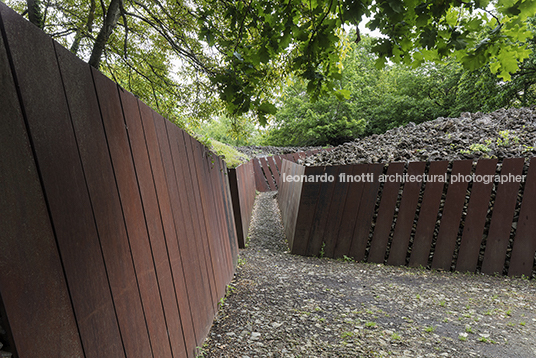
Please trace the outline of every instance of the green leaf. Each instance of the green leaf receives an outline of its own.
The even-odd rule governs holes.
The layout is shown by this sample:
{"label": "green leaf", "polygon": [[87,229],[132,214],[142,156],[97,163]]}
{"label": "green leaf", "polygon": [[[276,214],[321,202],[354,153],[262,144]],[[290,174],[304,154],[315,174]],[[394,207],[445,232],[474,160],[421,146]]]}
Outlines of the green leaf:
{"label": "green leaf", "polygon": [[350,99],[351,93],[349,90],[343,89],[339,89],[341,90],[335,90],[334,93],[337,98],[342,101],[343,100],[345,99],[348,100]]}
{"label": "green leaf", "polygon": [[270,114],[274,115],[277,111],[277,110],[276,106],[271,103],[267,102],[263,102],[258,108],[258,111],[265,114]]}

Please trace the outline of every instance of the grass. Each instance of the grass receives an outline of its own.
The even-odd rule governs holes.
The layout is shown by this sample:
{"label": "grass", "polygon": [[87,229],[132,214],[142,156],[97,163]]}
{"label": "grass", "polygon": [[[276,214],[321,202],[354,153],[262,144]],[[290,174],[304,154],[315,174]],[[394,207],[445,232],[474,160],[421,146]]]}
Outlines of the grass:
{"label": "grass", "polygon": [[378,325],[374,322],[371,321],[367,322],[366,321],[365,326],[371,328],[374,328]]}
{"label": "grass", "polygon": [[212,139],[210,139],[214,151],[220,156],[222,156],[226,163],[228,168],[234,168],[250,159],[244,154],[239,152],[232,147],[228,145]]}
{"label": "grass", "polygon": [[432,333],[434,332],[436,328],[433,326],[429,326],[425,328],[425,332]]}

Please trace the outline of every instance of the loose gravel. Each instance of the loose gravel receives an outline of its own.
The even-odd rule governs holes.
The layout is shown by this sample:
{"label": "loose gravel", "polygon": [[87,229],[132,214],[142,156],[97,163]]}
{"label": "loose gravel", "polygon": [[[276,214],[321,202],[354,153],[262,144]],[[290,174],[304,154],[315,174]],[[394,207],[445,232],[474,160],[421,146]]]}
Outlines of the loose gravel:
{"label": "loose gravel", "polygon": [[443,272],[361,263],[345,260],[297,256],[289,254],[282,227],[275,192],[258,194],[252,220],[248,247],[240,251],[239,267],[204,345],[199,350],[199,357],[253,358],[258,357],[494,357],[536,357],[536,282],[532,280]]}
{"label": "loose gravel", "polygon": [[466,159],[524,157],[529,158],[535,155],[536,141],[536,107],[515,109],[503,109],[487,114],[479,112],[475,113],[462,113],[460,118],[440,118],[417,125],[410,123],[405,126],[392,129],[383,134],[370,136],[335,147],[332,151],[323,151],[300,162],[307,166],[342,165],[346,164],[449,160]]}

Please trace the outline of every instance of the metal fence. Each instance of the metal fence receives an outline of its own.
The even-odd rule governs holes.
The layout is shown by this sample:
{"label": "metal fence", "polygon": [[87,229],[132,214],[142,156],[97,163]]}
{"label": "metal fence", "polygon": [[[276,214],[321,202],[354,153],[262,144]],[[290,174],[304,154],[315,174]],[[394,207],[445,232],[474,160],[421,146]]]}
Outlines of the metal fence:
{"label": "metal fence", "polygon": [[285,159],[292,162],[297,162],[298,160],[319,152],[319,150],[309,150],[305,152],[298,152],[290,154],[277,155],[255,158],[250,161],[254,167],[256,190],[260,192],[275,191],[279,189],[280,185],[280,179],[282,164],[282,160]]}
{"label": "metal fence", "polygon": [[345,256],[356,260],[393,265],[423,266],[437,269],[502,274],[531,277],[535,268],[536,236],[536,159],[532,159],[529,166],[523,158],[507,158],[500,163],[495,159],[485,159],[474,162],[470,160],[402,163],[348,165],[344,166],[306,167],[284,160],[281,171],[287,178],[280,183],[279,202],[287,237],[291,250],[294,254],[340,258]]}
{"label": "metal fence", "polygon": [[256,193],[256,188],[255,175],[253,165],[253,161],[249,161],[235,168],[229,169],[229,174],[230,190],[232,198],[238,243],[239,248],[245,248],[247,241],[248,234]]}
{"label": "metal fence", "polygon": [[218,303],[234,273],[237,251],[236,231],[225,164],[218,157],[210,157],[201,144],[69,52],[0,2],[0,293],[4,328],[8,324],[11,337],[10,347],[20,357],[155,357],[194,357],[196,347],[202,343],[211,325]]}

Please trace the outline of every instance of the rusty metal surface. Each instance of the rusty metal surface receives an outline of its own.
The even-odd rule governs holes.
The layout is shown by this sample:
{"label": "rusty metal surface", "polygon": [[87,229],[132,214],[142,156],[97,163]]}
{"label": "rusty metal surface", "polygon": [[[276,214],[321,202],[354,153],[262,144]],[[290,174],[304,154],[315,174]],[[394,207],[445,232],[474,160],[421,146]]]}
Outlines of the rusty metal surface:
{"label": "rusty metal surface", "polygon": [[[328,216],[326,213],[330,212],[331,205],[333,194],[335,190],[335,182],[325,183],[320,188],[313,224],[311,228],[309,244],[307,251],[307,255],[311,256],[315,256],[319,254],[324,244],[324,235],[328,220]],[[323,173],[328,176],[333,175],[333,176],[337,175],[338,169],[333,166],[326,166]]]}
{"label": "rusty metal surface", "polygon": [[245,243],[247,239],[247,234],[244,233],[244,228],[242,215],[243,207],[240,200],[240,195],[237,176],[237,168],[230,168],[228,172],[229,178],[230,190],[233,206],[234,215],[235,219],[238,244],[239,248],[245,248]]}
{"label": "rusty metal surface", "polygon": [[252,161],[243,164],[236,168],[237,182],[240,209],[242,226],[242,242],[240,242],[240,237],[238,237],[239,241],[239,247],[244,248],[247,240],[250,221],[254,203],[256,190],[255,187],[255,179]]}
{"label": "rusty metal surface", "polygon": [[[218,192],[214,192],[213,181],[217,179],[217,169],[219,158],[214,155],[200,159],[196,161],[198,173],[198,179],[200,187],[200,195],[202,202],[202,214],[205,222],[207,233],[205,248],[206,252],[207,267],[215,282],[212,300],[215,305],[225,294],[225,288],[227,276],[226,269],[228,261],[227,248],[223,243],[228,239],[224,237],[225,233],[222,228],[223,219],[221,213],[218,203],[221,199]],[[198,156],[203,156],[203,152],[207,149],[198,142],[192,139],[192,143]]]}
{"label": "rusty metal surface", "polygon": [[[294,245],[294,241],[295,237],[294,234],[296,227],[296,221],[299,208],[299,199],[300,201],[302,182],[291,182],[283,183],[281,192],[278,197],[286,236],[291,250]],[[287,175],[302,175],[304,172],[304,168],[287,161],[283,161],[283,166],[282,171]]]}
{"label": "rusty metal surface", "polygon": [[124,352],[113,303],[83,171],[70,121],[67,105],[52,41],[49,37],[18,15],[2,7],[2,17],[8,40],[23,104],[47,201],[61,256],[84,350],[86,357],[100,357],[105,356],[124,357]]}
{"label": "rusty metal surface", "polygon": [[[160,116],[156,117],[156,113],[144,104],[138,101],[141,115],[143,129],[145,136],[157,195],[165,238],[168,249],[170,264],[172,269],[175,293],[177,298],[180,317],[180,322],[184,340],[176,342],[172,342],[172,344],[184,344],[184,355],[189,356],[187,352],[193,350],[196,346],[189,300],[180,249],[178,243],[176,227],[170,200],[169,190],[166,181],[166,176],[160,151],[159,141],[156,134],[154,121],[166,121]],[[183,356],[182,350],[179,350],[179,357]],[[174,350],[174,356],[176,356],[176,350]]]}
{"label": "rusty metal surface", "polygon": [[137,99],[131,94],[120,88],[119,92],[121,101],[137,179],[146,223],[157,276],[157,282],[162,302],[167,330],[167,341],[154,343],[164,346],[162,353],[156,353],[157,347],[153,347],[156,356],[164,355],[177,356],[184,353],[183,338],[177,299],[175,291],[168,250],[165,240],[159,204],[157,198],[153,173],[150,162]]}
{"label": "rusty metal surface", "polygon": [[188,355],[193,355],[194,349],[204,337],[197,335],[199,330],[197,327],[202,324],[200,318],[206,305],[204,301],[203,286],[199,284],[201,279],[200,272],[196,249],[190,241],[194,239],[193,225],[187,205],[187,199],[179,194],[179,183],[184,183],[184,173],[178,163],[175,163],[171,150],[171,143],[175,143],[176,136],[168,136],[167,126],[172,127],[173,125],[164,120],[161,116],[155,113],[154,115],[154,122],[156,133],[160,147],[160,152],[163,164],[174,222],[178,246],[181,253],[181,258],[186,285],[188,300],[190,305],[193,328],[194,342],[194,347],[187,345]]}
{"label": "rusty metal surface", "polygon": [[220,198],[216,203],[221,213],[221,222],[223,239],[219,239],[227,252],[227,266],[225,267],[227,275],[225,286],[234,276],[235,270],[238,260],[238,249],[236,229],[234,223],[234,214],[232,206],[232,201],[230,195],[230,190],[228,176],[228,169],[224,161],[219,156],[216,165],[216,171],[213,173],[215,178],[212,182],[214,192],[218,193]]}
{"label": "rusty metal surface", "polygon": [[93,69],[94,77],[106,134],[122,205],[133,258],[150,338],[152,343],[153,353],[155,357],[161,356],[165,357],[172,356],[165,321],[164,310],[154,259],[141,197],[129,141],[121,107],[117,86],[103,75]]}
{"label": "rusty metal surface", "polygon": [[[200,241],[200,226],[197,216],[197,210],[195,206],[193,190],[190,174],[189,160],[187,156],[184,140],[182,132],[173,124],[166,122],[166,127],[169,138],[169,142],[171,150],[171,154],[177,177],[175,184],[178,198],[173,200],[180,201],[182,212],[182,216],[187,224],[186,229],[186,234],[178,232],[181,250],[183,253],[182,258],[185,265],[185,272],[189,289],[190,305],[191,303],[197,341],[197,345],[201,343],[204,336],[206,321],[209,315],[213,314],[214,310],[211,300],[211,295],[208,280],[204,279],[206,272],[205,262],[202,261],[198,246],[198,241]],[[188,273],[186,270],[186,265],[188,268]]]}
{"label": "rusty metal surface", "polygon": [[268,156],[267,159],[269,167],[272,172],[273,175],[276,182],[276,189],[279,188],[280,184],[280,173],[279,168],[274,157],[272,156]]}
{"label": "rusty metal surface", "polygon": [[126,355],[133,356],[141,353],[146,356],[151,356],[152,352],[134,268],[122,210],[111,161],[94,86],[80,86],[80,83],[92,83],[90,66],[80,60],[69,51],[56,44],[56,50],[76,138],[89,192],[113,298]]}
{"label": "rusty metal surface", "polygon": [[270,190],[269,186],[264,175],[260,162],[258,158],[253,158],[252,160],[254,168],[256,185],[256,189],[260,192],[265,192]]}
{"label": "rusty metal surface", "polygon": [[[478,257],[488,208],[490,201],[490,196],[493,185],[493,183],[486,184],[482,181],[473,183],[466,215],[464,227],[456,265],[456,270],[462,272],[466,271],[473,272],[477,269]],[[495,175],[497,163],[497,159],[488,159],[486,160],[479,160],[476,168],[475,175]]]}
{"label": "rusty metal surface", "polygon": [[[381,199],[372,239],[371,240],[371,245],[368,257],[368,262],[384,263],[391,227],[396,207],[397,200],[401,183],[396,181],[389,181],[384,184],[381,194]],[[402,175],[404,172],[404,163],[390,163],[388,167],[386,175],[389,176]]]}
{"label": "rusty metal surface", "polygon": [[[2,37],[0,32],[0,114],[0,203],[0,230],[2,237],[0,241],[0,293],[11,329],[4,325],[4,329],[11,331],[14,340],[13,344],[21,357],[40,357],[47,358],[84,356],[76,323],[51,224],[24,122]],[[4,4],[0,2],[0,17],[11,11]]]}
{"label": "rusty metal surface", "polygon": [[[350,247],[351,247],[354,230],[356,223],[356,219],[358,212],[365,183],[363,181],[346,183],[348,190],[347,198],[343,208],[343,215],[338,233],[337,241],[334,252],[334,257],[339,258],[349,254]],[[348,165],[351,177],[359,176],[367,173],[368,164]]]}
{"label": "rusty metal surface", "polygon": [[[318,193],[322,182],[307,182],[307,183],[303,183],[300,197],[299,210],[296,222],[296,226],[292,248],[291,247],[293,253],[302,255],[306,255],[315,211],[318,198]],[[322,167],[311,167],[305,169],[304,175],[310,176],[322,175],[324,168]]]}
{"label": "rusty metal surface", "polygon": [[525,182],[525,187],[523,193],[523,199],[520,211],[508,273],[511,276],[523,276],[530,277],[532,273],[534,257],[536,250],[536,200],[533,199],[536,197],[536,158],[531,158],[530,164]]}
{"label": "rusty metal surface", "polygon": [[[445,176],[448,166],[448,161],[434,161],[430,163],[427,175],[430,181],[425,183],[425,187],[421,206],[410,258],[409,265],[413,267],[417,267],[421,266],[426,267],[428,264],[434,231],[436,224],[440,204],[446,181]],[[434,181],[434,178],[443,178],[443,181],[439,180]]]}
{"label": "rusty metal surface", "polygon": [[268,165],[266,158],[262,157],[263,158],[258,158],[260,164],[266,181],[268,184],[270,190],[273,191],[277,190],[277,186],[271,171]]}
{"label": "rusty metal surface", "polygon": [[353,167],[347,166],[337,166],[335,171],[332,174],[335,179],[334,181],[335,185],[331,199],[330,208],[329,212],[322,213],[322,215],[327,215],[327,221],[323,236],[324,246],[324,255],[327,257],[334,257],[334,252],[337,241],[337,237],[343,216],[344,212],[343,210],[345,205],[348,192],[348,184],[338,179],[340,175],[351,175]]}
{"label": "rusty metal surface", "polygon": [[281,174],[282,166],[282,157],[280,155],[276,155],[272,157],[276,163],[280,174]]}
{"label": "rusty metal surface", "polygon": [[[456,181],[449,184],[442,215],[435,249],[432,264],[432,268],[439,269],[450,270],[452,262],[460,225],[467,188],[469,183],[466,181]],[[472,170],[472,160],[464,160],[462,161],[453,161],[451,176],[457,177],[470,175]]]}
{"label": "rusty metal surface", "polygon": [[365,182],[356,219],[356,223],[353,235],[351,247],[349,249],[349,256],[353,257],[356,261],[362,261],[365,257],[365,253],[369,238],[370,231],[380,184],[379,177],[382,173],[384,168],[384,164],[368,164],[367,173],[370,173],[372,180]]}
{"label": "rusty metal surface", "polygon": [[[512,224],[520,183],[519,181],[513,180],[509,180],[499,184],[496,195],[486,245],[482,267],[482,273],[491,274],[497,273],[502,274],[505,263],[506,251],[508,246]],[[502,161],[501,176],[506,175],[521,176],[524,162],[524,158],[507,158]]]}
{"label": "rusty metal surface", "polygon": [[[190,175],[195,201],[195,208],[197,208],[197,217],[200,227],[200,234],[199,238],[196,242],[202,263],[202,272],[203,278],[208,283],[209,293],[207,299],[211,302],[215,312],[217,309],[217,301],[218,291],[221,279],[220,272],[214,272],[212,265],[211,248],[209,239],[214,233],[215,228],[208,221],[211,217],[203,212],[210,209],[210,205],[206,198],[205,194],[207,194],[208,188],[203,180],[205,176],[202,168],[203,154],[200,147],[201,145],[181,129],[181,133],[184,137],[184,142],[186,147],[186,151],[190,166]],[[212,317],[208,315],[206,324],[206,334],[210,328]],[[217,260],[218,256],[213,257]]]}
{"label": "rusty metal surface", "polygon": [[[402,197],[395,227],[389,256],[386,262],[390,265],[405,265],[406,261],[406,257],[415,216],[421,188],[422,181],[414,180],[415,181],[408,180],[404,185]],[[426,162],[410,162],[408,168],[408,178],[414,175],[421,175],[424,173]]]}

